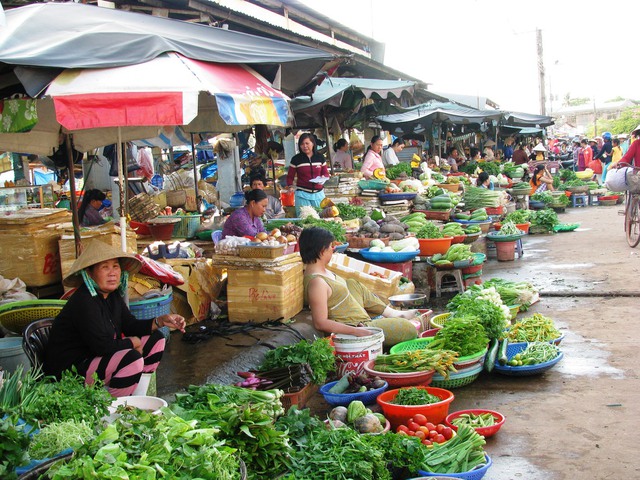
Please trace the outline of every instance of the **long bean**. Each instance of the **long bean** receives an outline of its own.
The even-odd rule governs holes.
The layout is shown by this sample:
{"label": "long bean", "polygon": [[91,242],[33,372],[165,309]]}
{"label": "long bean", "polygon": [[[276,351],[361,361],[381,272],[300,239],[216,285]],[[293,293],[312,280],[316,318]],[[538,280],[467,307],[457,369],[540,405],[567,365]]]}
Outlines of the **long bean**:
{"label": "long bean", "polygon": [[545,342],[533,342],[528,344],[526,348],[522,352],[515,355],[507,364],[511,366],[519,366],[534,365],[546,362],[555,359],[559,354],[560,350],[556,345]]}
{"label": "long bean", "polygon": [[395,373],[405,373],[434,370],[447,379],[450,371],[456,372],[455,368],[453,364],[458,358],[457,352],[446,350],[431,350],[421,349],[393,354],[376,356],[374,370],[382,372]]}

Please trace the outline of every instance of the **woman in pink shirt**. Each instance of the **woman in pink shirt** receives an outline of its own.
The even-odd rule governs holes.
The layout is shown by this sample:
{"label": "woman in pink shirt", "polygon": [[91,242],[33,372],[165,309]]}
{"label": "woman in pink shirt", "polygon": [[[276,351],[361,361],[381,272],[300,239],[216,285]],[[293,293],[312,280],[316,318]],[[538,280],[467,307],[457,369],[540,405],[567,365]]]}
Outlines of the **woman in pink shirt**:
{"label": "woman in pink shirt", "polygon": [[366,179],[370,179],[376,169],[382,169],[382,171],[386,173],[383,162],[382,163],[381,153],[383,146],[383,140],[378,136],[376,135],[372,137],[370,146],[369,146],[365,155],[361,171]]}

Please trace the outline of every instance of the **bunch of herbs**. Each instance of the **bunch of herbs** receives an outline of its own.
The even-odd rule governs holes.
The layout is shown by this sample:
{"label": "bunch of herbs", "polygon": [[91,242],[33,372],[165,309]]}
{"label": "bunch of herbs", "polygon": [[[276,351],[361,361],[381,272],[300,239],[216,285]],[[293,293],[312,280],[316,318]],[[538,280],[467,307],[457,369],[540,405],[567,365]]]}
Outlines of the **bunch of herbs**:
{"label": "bunch of herbs", "polygon": [[308,364],[312,371],[312,381],[318,385],[322,385],[325,381],[329,372],[335,371],[335,361],[334,350],[329,342],[329,338],[319,338],[312,342],[304,340],[292,345],[281,346],[269,351],[265,355],[265,359],[259,367],[258,371],[266,371],[291,365],[298,364]]}

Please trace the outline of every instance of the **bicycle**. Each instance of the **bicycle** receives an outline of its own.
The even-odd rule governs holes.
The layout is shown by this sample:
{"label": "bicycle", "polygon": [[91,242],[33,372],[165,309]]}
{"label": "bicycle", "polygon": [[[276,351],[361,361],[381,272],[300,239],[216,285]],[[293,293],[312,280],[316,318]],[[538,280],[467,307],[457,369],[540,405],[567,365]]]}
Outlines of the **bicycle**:
{"label": "bicycle", "polygon": [[[626,191],[625,196],[624,225],[627,241],[630,247],[635,248],[640,242],[640,190],[633,189],[633,191],[629,190]],[[630,165],[625,163],[620,166],[627,166],[633,169],[635,175],[639,175],[640,167],[633,167]]]}

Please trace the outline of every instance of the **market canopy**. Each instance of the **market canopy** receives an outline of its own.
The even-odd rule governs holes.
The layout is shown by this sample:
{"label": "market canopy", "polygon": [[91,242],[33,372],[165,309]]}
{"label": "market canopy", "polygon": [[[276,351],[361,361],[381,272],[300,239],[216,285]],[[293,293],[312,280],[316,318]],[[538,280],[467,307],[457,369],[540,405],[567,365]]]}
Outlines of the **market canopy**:
{"label": "market canopy", "polygon": [[554,124],[553,118],[549,116],[516,112],[502,111],[504,125],[520,127],[526,127],[541,128],[550,126]]}
{"label": "market canopy", "polygon": [[323,51],[295,44],[218,28],[139,13],[75,3],[43,3],[24,6],[6,11],[6,25],[0,28],[0,75],[5,76],[0,93],[14,93],[7,89],[20,81],[31,96],[35,96],[64,68],[108,68],[147,62],[166,52],[177,52],[188,58],[209,62],[249,65],[278,88],[291,96],[305,88],[334,56]]}
{"label": "market canopy", "polygon": [[410,133],[414,132],[419,133],[434,123],[441,123],[446,122],[463,125],[474,124],[480,124],[492,120],[498,121],[502,116],[502,112],[493,110],[479,110],[463,106],[450,102],[438,102],[434,101],[414,106],[409,108],[402,112],[396,114],[379,116],[375,118],[380,122],[383,129],[390,131],[392,133]]}

